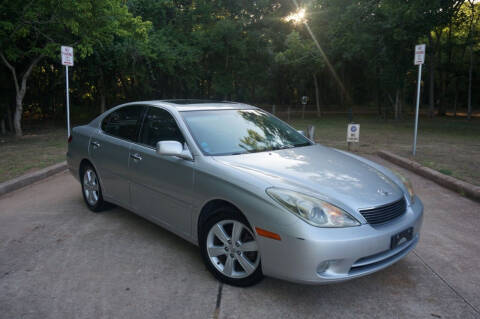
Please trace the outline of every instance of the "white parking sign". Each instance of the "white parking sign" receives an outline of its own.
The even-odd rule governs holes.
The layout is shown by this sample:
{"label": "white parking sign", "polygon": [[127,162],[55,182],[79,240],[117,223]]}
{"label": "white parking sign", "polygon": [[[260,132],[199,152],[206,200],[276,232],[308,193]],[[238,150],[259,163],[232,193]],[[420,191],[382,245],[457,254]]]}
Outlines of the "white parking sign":
{"label": "white parking sign", "polygon": [[426,46],[425,44],[415,45],[415,50],[414,65],[419,65],[424,64],[425,56],[425,50]]}
{"label": "white parking sign", "polygon": [[61,46],[61,51],[62,65],[71,66],[75,65],[74,64],[73,52],[73,48],[68,46]]}
{"label": "white parking sign", "polygon": [[360,124],[348,124],[347,133],[347,142],[354,142],[358,143],[359,142]]}
{"label": "white parking sign", "polygon": [[74,61],[73,48],[68,46],[61,46],[61,59],[62,65],[65,65],[66,88],[66,102],[67,124],[67,135],[69,139],[70,137],[70,114],[69,93],[69,80],[68,71],[69,65],[71,68],[74,64]]}

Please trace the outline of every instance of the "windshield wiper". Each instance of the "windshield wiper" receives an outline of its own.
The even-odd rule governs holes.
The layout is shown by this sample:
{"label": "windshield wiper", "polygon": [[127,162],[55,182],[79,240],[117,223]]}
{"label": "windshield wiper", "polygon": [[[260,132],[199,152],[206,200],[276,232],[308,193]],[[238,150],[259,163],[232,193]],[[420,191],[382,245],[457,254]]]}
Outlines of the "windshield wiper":
{"label": "windshield wiper", "polygon": [[296,146],[289,144],[285,145],[279,146],[278,147],[271,149],[274,150],[280,150],[293,148]]}

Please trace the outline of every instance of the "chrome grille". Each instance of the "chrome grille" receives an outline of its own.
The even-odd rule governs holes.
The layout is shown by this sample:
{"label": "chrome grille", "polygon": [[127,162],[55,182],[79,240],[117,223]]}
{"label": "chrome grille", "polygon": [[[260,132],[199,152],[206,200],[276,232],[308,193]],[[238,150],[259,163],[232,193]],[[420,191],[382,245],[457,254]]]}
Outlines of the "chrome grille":
{"label": "chrome grille", "polygon": [[392,203],[378,207],[370,209],[365,209],[359,211],[369,224],[379,224],[387,222],[391,220],[400,216],[406,212],[406,202],[404,198]]}

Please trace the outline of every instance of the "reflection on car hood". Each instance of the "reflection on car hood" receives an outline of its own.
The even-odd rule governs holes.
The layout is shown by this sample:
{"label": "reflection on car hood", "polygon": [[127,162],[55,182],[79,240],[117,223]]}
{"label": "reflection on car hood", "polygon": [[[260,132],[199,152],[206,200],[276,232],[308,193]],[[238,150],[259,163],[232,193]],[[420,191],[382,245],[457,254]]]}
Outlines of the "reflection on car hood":
{"label": "reflection on car hood", "polygon": [[224,164],[249,172],[269,181],[272,186],[285,187],[299,191],[303,189],[307,192],[318,194],[322,198],[329,199],[346,204],[352,208],[366,208],[393,202],[402,197],[403,193],[399,187],[381,172],[366,163],[335,150],[317,144],[317,145],[267,152],[215,157],[215,159]]}

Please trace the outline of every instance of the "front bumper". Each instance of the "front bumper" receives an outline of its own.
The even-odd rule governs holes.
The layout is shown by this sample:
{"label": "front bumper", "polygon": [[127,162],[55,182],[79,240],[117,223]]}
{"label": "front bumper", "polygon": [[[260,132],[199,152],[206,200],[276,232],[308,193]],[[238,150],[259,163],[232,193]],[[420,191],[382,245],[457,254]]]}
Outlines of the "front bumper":
{"label": "front bumper", "polygon": [[[396,262],[408,254],[417,244],[423,220],[423,205],[417,197],[415,203],[408,207],[405,214],[385,224],[373,226],[366,224],[357,227],[341,228],[322,228],[314,227],[300,220],[295,224],[278,230],[282,240],[278,241],[259,236],[257,238],[262,258],[262,269],[265,275],[299,283],[318,284],[336,282],[352,279],[378,271]],[[409,227],[413,227],[413,238],[409,241],[402,243],[394,249],[390,249],[392,236],[401,232]]]}

